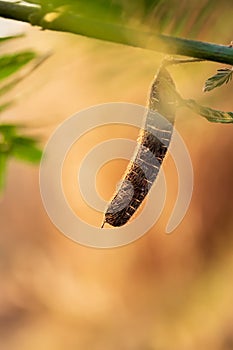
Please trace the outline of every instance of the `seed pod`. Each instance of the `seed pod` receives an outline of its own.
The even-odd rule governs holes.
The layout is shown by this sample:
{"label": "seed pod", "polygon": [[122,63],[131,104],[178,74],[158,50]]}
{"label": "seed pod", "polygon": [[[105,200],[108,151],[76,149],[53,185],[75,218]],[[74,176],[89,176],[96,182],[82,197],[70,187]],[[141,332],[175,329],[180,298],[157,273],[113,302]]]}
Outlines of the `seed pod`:
{"label": "seed pod", "polygon": [[[105,218],[102,227],[107,223],[113,226],[121,226],[126,224],[144,200],[155,180],[159,172],[160,167],[165,156],[171,139],[176,108],[176,98],[169,91],[167,87],[167,83],[171,84],[175,86],[173,81],[167,70],[162,66],[159,70],[152,84],[150,92],[144,124],[140,132],[138,140],[138,145],[123,177],[121,184],[113,198],[109,204],[105,213]],[[158,118],[158,113],[165,118]]]}

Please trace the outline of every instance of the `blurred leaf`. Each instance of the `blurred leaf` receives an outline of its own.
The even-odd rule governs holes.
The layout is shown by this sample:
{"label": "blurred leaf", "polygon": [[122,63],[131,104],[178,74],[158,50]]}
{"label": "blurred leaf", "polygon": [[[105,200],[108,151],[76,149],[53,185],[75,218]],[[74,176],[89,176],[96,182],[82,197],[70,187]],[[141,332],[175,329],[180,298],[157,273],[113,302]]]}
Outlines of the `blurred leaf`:
{"label": "blurred leaf", "polygon": [[233,72],[233,68],[224,68],[222,69],[218,69],[216,74],[206,80],[205,85],[203,89],[204,92],[213,90],[214,88],[219,87],[225,83],[227,84],[232,78]]}
{"label": "blurred leaf", "polygon": [[0,124],[0,134],[2,134],[4,138],[4,139],[8,140],[13,138],[14,136],[15,134],[16,136],[16,131],[17,125],[11,124]]}
{"label": "blurred leaf", "polygon": [[2,140],[0,143],[0,152],[8,152],[10,156],[12,156],[18,159],[26,161],[33,163],[37,163],[41,160],[42,152],[37,145],[38,141],[36,138],[19,135],[18,132],[19,125],[9,124],[0,124],[0,136]]}
{"label": "blurred leaf", "polygon": [[24,34],[20,34],[18,35],[12,36],[0,37],[0,44],[6,41],[13,39],[21,38],[25,35]]}
{"label": "blurred leaf", "polygon": [[9,54],[1,56],[0,57],[0,80],[7,78],[7,77],[16,72],[25,65],[33,59],[37,57],[36,53],[32,51],[24,51],[26,52],[22,52],[15,54]]}
{"label": "blurred leaf", "polygon": [[26,146],[35,146],[38,141],[37,139],[29,137],[22,136],[18,136],[18,135],[12,138],[14,144],[18,144]]}
{"label": "blurred leaf", "polygon": [[1,195],[1,194],[5,186],[6,175],[7,159],[8,157],[6,153],[1,153],[0,151],[0,197]]}
{"label": "blurred leaf", "polygon": [[[22,76],[15,78],[11,81],[0,87],[0,96],[5,94],[13,88],[21,81],[33,71],[41,65],[51,54],[49,53],[46,54],[41,56],[36,59],[33,65],[30,70],[25,72]],[[0,111],[1,113],[1,108]]]}
{"label": "blurred leaf", "polygon": [[42,155],[42,151],[36,146],[36,140],[30,138],[22,137],[18,137],[13,139],[13,143],[11,153],[11,155],[17,159],[33,163],[39,163],[41,159]]}
{"label": "blurred leaf", "polygon": [[[37,140],[33,138],[18,135],[17,132],[18,125],[10,124],[0,124],[0,195],[4,188],[5,184],[7,161],[10,156],[12,156],[18,159],[33,163],[39,163],[43,152],[36,146]],[[22,67],[37,57],[37,53],[30,51],[26,51],[15,54],[11,54],[0,56],[0,80],[2,80],[17,72]],[[48,54],[39,58],[31,69],[22,76],[14,79],[8,83],[0,87],[0,96],[6,93],[11,89],[20,81],[24,78],[40,65],[49,56]],[[12,105],[14,101],[13,100],[4,103],[0,105],[0,112],[4,111],[7,108]],[[21,37],[22,35],[0,38],[0,43],[15,38]]]}
{"label": "blurred leaf", "polygon": [[21,81],[21,78],[17,78],[12,81],[6,84],[1,87],[0,88],[0,96],[5,94],[13,88],[14,88],[15,85],[20,81]]}
{"label": "blurred leaf", "polygon": [[0,113],[4,111],[6,109],[10,107],[14,102],[13,100],[11,101],[7,101],[9,102],[4,103],[1,105],[0,106]]}

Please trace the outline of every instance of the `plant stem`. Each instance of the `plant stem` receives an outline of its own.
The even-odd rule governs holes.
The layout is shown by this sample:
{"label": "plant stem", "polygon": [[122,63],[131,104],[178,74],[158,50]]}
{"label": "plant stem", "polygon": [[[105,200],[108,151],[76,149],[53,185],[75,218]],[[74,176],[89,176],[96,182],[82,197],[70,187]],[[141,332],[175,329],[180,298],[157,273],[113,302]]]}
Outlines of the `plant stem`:
{"label": "plant stem", "polygon": [[102,22],[92,19],[80,16],[78,14],[70,12],[64,12],[57,15],[56,19],[50,22],[46,21],[38,6],[30,5],[26,5],[19,3],[12,3],[5,1],[0,1],[0,16],[7,18],[30,23],[30,19],[33,15],[33,24],[49,30],[68,32],[106,41],[122,44],[155,51],[167,53],[174,55],[183,55],[206,60],[233,65],[233,48],[227,46],[174,37],[170,36],[160,35],[150,32],[145,32],[138,29],[134,29],[115,24]]}
{"label": "plant stem", "polygon": [[39,12],[39,7],[23,5],[19,3],[11,3],[7,1],[0,1],[0,16],[6,18],[25,22],[29,22],[29,17],[31,14],[35,14]]}

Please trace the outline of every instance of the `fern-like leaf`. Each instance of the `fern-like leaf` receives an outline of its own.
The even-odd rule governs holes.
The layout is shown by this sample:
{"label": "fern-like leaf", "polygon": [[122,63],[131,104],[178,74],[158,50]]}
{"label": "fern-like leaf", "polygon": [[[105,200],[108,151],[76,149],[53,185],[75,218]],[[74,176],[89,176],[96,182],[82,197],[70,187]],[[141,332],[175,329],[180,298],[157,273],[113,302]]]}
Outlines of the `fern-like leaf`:
{"label": "fern-like leaf", "polygon": [[202,116],[211,122],[222,123],[233,123],[233,112],[227,112],[213,109],[206,106],[203,106],[199,104],[194,100],[190,99],[185,99],[181,96],[173,85],[169,83],[164,79],[163,81],[164,83],[167,87],[169,91],[176,99],[177,103],[177,107],[186,107],[193,111],[194,112]]}
{"label": "fern-like leaf", "polygon": [[233,72],[233,68],[223,68],[217,70],[217,74],[211,77],[206,80],[205,85],[203,89],[204,92],[210,91],[216,88],[221,86],[225,83],[226,85],[232,78]]}
{"label": "fern-like leaf", "polygon": [[199,114],[204,117],[209,121],[211,122],[222,123],[233,123],[233,112],[227,112],[213,109],[205,106],[200,105],[195,101],[190,99],[188,100],[184,100],[184,103],[186,107],[187,107],[198,114]]}

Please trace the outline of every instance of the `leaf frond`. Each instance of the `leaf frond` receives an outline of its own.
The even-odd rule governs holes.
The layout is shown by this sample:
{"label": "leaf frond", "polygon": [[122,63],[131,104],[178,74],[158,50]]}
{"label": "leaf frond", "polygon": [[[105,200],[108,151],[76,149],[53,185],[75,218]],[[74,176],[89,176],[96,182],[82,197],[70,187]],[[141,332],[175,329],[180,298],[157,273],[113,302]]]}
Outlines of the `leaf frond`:
{"label": "leaf frond", "polygon": [[205,92],[210,91],[216,88],[228,83],[232,78],[233,72],[233,68],[221,68],[223,69],[218,69],[216,74],[213,76],[212,76],[206,80],[203,90]]}

